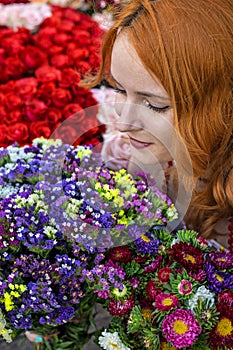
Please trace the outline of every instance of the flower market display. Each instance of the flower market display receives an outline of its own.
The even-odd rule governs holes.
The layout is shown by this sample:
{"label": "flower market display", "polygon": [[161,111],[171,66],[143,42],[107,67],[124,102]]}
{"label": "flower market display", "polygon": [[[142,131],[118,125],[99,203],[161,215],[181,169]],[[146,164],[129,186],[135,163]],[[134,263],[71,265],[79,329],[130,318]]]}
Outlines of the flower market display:
{"label": "flower market display", "polygon": [[233,255],[227,252],[211,250],[206,241],[197,237],[197,232],[185,230],[179,230],[176,235],[155,227],[130,244],[110,249],[101,263],[92,270],[89,276],[90,286],[94,291],[113,317],[108,329],[102,332],[97,341],[101,349],[111,350],[116,349],[130,350],[153,349],[200,349],[233,349]]}
{"label": "flower market display", "polygon": [[[0,284],[1,336],[8,342],[26,331],[33,331],[44,336],[43,349],[81,349],[90,336],[86,333],[90,325],[97,296],[88,288],[89,278],[93,270],[105,256],[109,248],[131,241],[141,236],[141,232],[146,231],[153,223],[164,225],[177,218],[177,212],[171,201],[156,188],[152,179],[141,173],[134,179],[124,169],[115,172],[104,167],[99,155],[92,152],[90,147],[84,146],[75,147],[64,144],[59,140],[48,140],[41,138],[33,141],[32,146],[21,147],[14,145],[0,150],[1,180],[0,223]],[[111,281],[115,281],[116,287],[120,288],[119,276],[120,270],[112,275]]]}
{"label": "flower market display", "polygon": [[[79,112],[75,127],[81,135],[76,144],[89,144],[96,145],[101,142],[104,126],[99,126],[97,119],[97,106],[90,109],[91,113],[87,113],[83,110],[98,104],[91,91],[78,85],[84,75],[94,71],[98,68],[100,60],[98,53],[103,33],[98,24],[89,16],[71,9],[52,5],[50,17],[44,19],[35,33],[31,33],[29,29],[22,27],[17,30],[5,27],[0,27],[0,146],[6,147],[16,141],[21,145],[28,144],[36,137],[43,136],[47,138],[66,120],[71,116]],[[63,130],[61,134],[66,134],[65,142],[69,142],[70,126],[69,130]],[[43,6],[44,16],[49,16],[49,10]],[[36,24],[35,11],[34,16],[26,17]],[[37,4],[18,4],[22,6],[35,5]]]}

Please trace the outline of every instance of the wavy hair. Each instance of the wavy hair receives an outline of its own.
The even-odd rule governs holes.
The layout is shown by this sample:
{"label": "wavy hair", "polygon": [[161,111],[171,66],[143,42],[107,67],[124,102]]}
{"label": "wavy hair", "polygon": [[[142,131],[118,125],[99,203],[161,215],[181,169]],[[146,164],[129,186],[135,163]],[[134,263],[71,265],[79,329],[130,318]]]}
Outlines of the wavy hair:
{"label": "wavy hair", "polygon": [[88,85],[93,86],[105,79],[111,79],[110,75],[111,55],[113,46],[119,31],[127,33],[129,40],[134,47],[146,70],[158,78],[170,97],[174,108],[174,126],[185,144],[191,159],[195,182],[204,177],[206,185],[203,191],[193,190],[193,194],[189,209],[186,216],[187,225],[197,230],[205,237],[210,237],[214,232],[214,226],[219,219],[233,215],[233,128],[232,97],[233,47],[232,43],[233,33],[233,5],[232,0],[159,0],[152,1],[146,0],[139,1],[134,0],[125,3],[122,9],[115,16],[115,22],[104,38],[102,50],[102,63],[98,74]]}

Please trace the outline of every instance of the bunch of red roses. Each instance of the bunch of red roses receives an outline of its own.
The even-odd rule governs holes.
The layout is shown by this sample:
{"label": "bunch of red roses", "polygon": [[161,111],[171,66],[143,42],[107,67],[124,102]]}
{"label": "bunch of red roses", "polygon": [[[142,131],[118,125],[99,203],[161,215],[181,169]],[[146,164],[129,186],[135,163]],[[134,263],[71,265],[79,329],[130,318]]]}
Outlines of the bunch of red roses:
{"label": "bunch of red roses", "polygon": [[[92,18],[85,14],[76,11],[70,8],[65,8],[54,6],[52,16],[43,21],[37,33],[33,34],[25,28],[20,28],[17,32],[5,27],[0,27],[0,146],[6,146],[16,141],[21,145],[31,143],[32,139],[39,136],[49,138],[54,131],[53,137],[59,137],[68,143],[76,139],[76,143],[97,145],[104,130],[104,126],[99,126],[96,118],[97,108],[97,103],[90,90],[78,86],[79,81],[86,73],[95,71],[99,67],[100,59],[98,53],[103,32]],[[65,119],[78,112],[77,116],[73,122],[62,124]],[[90,106],[96,106],[89,109]]]}

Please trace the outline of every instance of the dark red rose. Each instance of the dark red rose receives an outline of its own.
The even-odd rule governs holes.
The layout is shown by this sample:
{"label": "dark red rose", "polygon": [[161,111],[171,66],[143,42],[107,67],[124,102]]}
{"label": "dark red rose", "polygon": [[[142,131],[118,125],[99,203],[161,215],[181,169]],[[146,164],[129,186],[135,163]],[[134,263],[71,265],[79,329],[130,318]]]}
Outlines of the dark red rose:
{"label": "dark red rose", "polygon": [[71,68],[65,68],[67,69],[63,69],[61,73],[61,78],[59,82],[59,86],[64,88],[73,87],[73,86],[78,84],[80,80],[80,74],[76,71]]}
{"label": "dark red rose", "polygon": [[38,48],[34,46],[29,45],[24,48],[24,49],[20,54],[20,56],[19,56],[21,60],[27,68],[27,69],[32,70],[34,70],[47,63],[47,56],[43,51]]}
{"label": "dark red rose", "polygon": [[18,110],[14,110],[8,113],[7,114],[7,115],[4,120],[6,124],[11,125],[15,124],[16,123],[21,122],[23,118],[23,114],[22,111],[17,109]]}
{"label": "dark red rose", "polygon": [[70,91],[62,88],[57,88],[57,89],[53,91],[52,98],[53,103],[55,107],[64,107],[71,102],[72,98]]}
{"label": "dark red rose", "polygon": [[33,77],[29,77],[27,78],[22,78],[16,81],[15,84],[15,93],[16,93],[23,99],[30,99],[34,97],[36,95],[37,91],[37,87],[38,83],[36,79]]}
{"label": "dark red rose", "polygon": [[71,116],[75,115],[73,119],[74,123],[78,123],[82,122],[85,117],[85,112],[82,107],[78,104],[69,104],[63,109],[62,113],[65,118],[65,119],[70,117]]}
{"label": "dark red rose", "polygon": [[11,56],[15,55],[15,56],[23,50],[24,48],[23,44],[21,40],[16,38],[15,36],[11,37],[7,37],[2,39],[1,42],[1,47],[3,47],[7,53],[7,56]]}
{"label": "dark red rose", "polygon": [[52,41],[48,38],[44,36],[39,37],[41,38],[37,38],[37,40],[34,40],[36,46],[42,50],[45,50],[47,52],[53,45]]}
{"label": "dark red rose", "polygon": [[17,123],[13,125],[10,125],[7,129],[7,136],[9,140],[19,142],[25,141],[28,139],[29,135],[28,128],[27,124],[23,123]]}
{"label": "dark red rose", "polygon": [[85,30],[80,29],[80,27],[77,27],[75,31],[74,29],[72,32],[72,37],[74,42],[78,44],[79,47],[87,47],[92,44],[91,34],[89,33]]}
{"label": "dark red rose", "polygon": [[57,44],[58,45],[65,45],[69,42],[73,40],[74,40],[73,35],[72,36],[67,34],[68,33],[56,33],[53,37],[53,43]]}
{"label": "dark red rose", "polygon": [[33,138],[41,137],[42,136],[47,139],[50,138],[51,134],[51,131],[49,126],[47,122],[45,121],[35,121],[30,124],[30,134],[32,137]]}
{"label": "dark red rose", "polygon": [[4,66],[4,64],[1,64],[0,69],[0,83],[6,83],[9,79],[9,75]]}
{"label": "dark red rose", "polygon": [[95,108],[94,105],[97,105],[97,101],[93,96],[92,92],[89,90],[85,88],[81,87],[76,84],[77,85],[73,85],[71,89],[72,91],[73,96],[77,96],[74,100],[74,102],[80,104],[83,108],[87,108],[91,106],[93,107],[90,109],[88,109],[88,112],[93,116],[97,113],[97,109],[98,107]]}
{"label": "dark red rose", "polygon": [[7,115],[6,109],[4,108],[5,107],[0,105],[0,120],[2,123],[3,119],[4,121]]}
{"label": "dark red rose", "polygon": [[5,102],[6,99],[5,94],[4,94],[0,92],[0,106],[3,106]]}
{"label": "dark red rose", "polygon": [[86,60],[88,58],[89,54],[89,50],[85,48],[72,48],[74,49],[69,49],[67,50],[67,54],[69,59],[69,63],[72,65],[74,65],[75,62],[79,60],[82,61]]}
{"label": "dark red rose", "polygon": [[45,113],[47,109],[47,107],[44,102],[36,99],[33,100],[27,101],[26,100],[25,107],[25,114],[28,120],[32,121],[36,121],[40,119]]}
{"label": "dark red rose", "polygon": [[68,144],[73,145],[80,135],[79,130],[73,126],[71,125],[60,125],[62,124],[58,125],[57,126],[55,130],[51,136],[51,138],[57,139],[61,139],[63,142]]}
{"label": "dark red rose", "polygon": [[46,120],[49,125],[53,125],[57,124],[57,122],[61,120],[62,116],[62,114],[60,110],[56,108],[51,107],[47,109],[45,116]]}
{"label": "dark red rose", "polygon": [[5,60],[4,64],[7,75],[8,73],[9,78],[18,79],[22,77],[26,71],[26,68],[22,61],[19,60],[18,57],[9,57]]}
{"label": "dark red rose", "polygon": [[56,55],[52,57],[51,58],[51,65],[59,69],[63,69],[67,67],[68,65],[68,56],[63,54],[59,55]]}
{"label": "dark red rose", "polygon": [[5,105],[8,111],[11,111],[18,108],[19,109],[23,104],[23,100],[18,96],[12,92],[13,93],[7,93],[6,96]]}
{"label": "dark red rose", "polygon": [[90,73],[92,70],[92,68],[88,62],[84,61],[82,61],[76,60],[75,65],[75,67],[81,75],[85,75],[86,73]]}
{"label": "dark red rose", "polygon": [[39,82],[45,83],[54,81],[58,81],[61,77],[61,72],[57,69],[53,67],[49,66],[44,66],[39,68],[35,71],[35,75]]}
{"label": "dark red rose", "polygon": [[72,28],[73,29],[75,25],[73,21],[68,20],[64,19],[66,20],[62,20],[60,26],[61,24],[62,31],[65,32],[70,32],[68,33],[72,32]]}
{"label": "dark red rose", "polygon": [[51,82],[42,83],[38,89],[37,95],[39,99],[40,97],[44,102],[44,98],[45,99],[51,98],[51,96],[53,92],[56,88],[56,86],[55,82],[51,81]]}
{"label": "dark red rose", "polygon": [[14,91],[15,87],[15,81],[13,80],[8,81],[6,84],[3,85],[0,85],[0,89],[2,93],[3,92],[5,94],[9,93],[7,92],[12,93],[10,92]]}

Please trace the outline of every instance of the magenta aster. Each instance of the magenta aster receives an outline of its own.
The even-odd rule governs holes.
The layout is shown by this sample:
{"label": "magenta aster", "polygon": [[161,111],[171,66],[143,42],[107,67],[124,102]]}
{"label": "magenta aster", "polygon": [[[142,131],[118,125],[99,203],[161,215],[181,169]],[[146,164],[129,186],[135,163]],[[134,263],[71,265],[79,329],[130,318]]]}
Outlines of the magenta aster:
{"label": "magenta aster", "polygon": [[178,298],[171,294],[161,293],[157,295],[155,299],[155,307],[158,309],[162,311],[166,311],[170,310],[170,309],[178,306],[179,302]]}
{"label": "magenta aster", "polygon": [[169,282],[169,275],[173,272],[171,268],[164,267],[164,268],[159,269],[158,273],[158,277],[161,282],[165,283]]}
{"label": "magenta aster", "polygon": [[109,303],[108,309],[111,314],[117,316],[123,316],[129,314],[134,306],[135,306],[135,302],[133,297],[131,294],[130,298],[122,301],[118,301],[114,299],[111,299]]}
{"label": "magenta aster", "polygon": [[158,288],[157,282],[153,281],[155,280],[150,279],[147,283],[145,289],[146,290],[146,294],[150,301],[155,301],[157,294],[161,292],[161,289]]}
{"label": "magenta aster", "polygon": [[188,280],[183,280],[179,283],[178,288],[178,290],[180,294],[186,295],[191,293],[192,291],[192,283]]}
{"label": "magenta aster", "polygon": [[199,325],[191,311],[182,309],[177,309],[168,315],[166,317],[162,324],[162,330],[164,334],[167,341],[177,348],[183,348],[191,345],[194,343],[201,331],[200,325]]}

